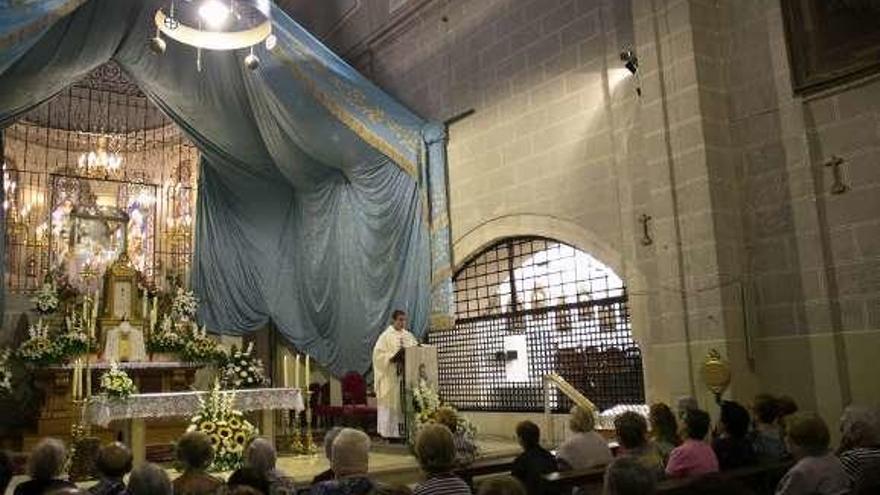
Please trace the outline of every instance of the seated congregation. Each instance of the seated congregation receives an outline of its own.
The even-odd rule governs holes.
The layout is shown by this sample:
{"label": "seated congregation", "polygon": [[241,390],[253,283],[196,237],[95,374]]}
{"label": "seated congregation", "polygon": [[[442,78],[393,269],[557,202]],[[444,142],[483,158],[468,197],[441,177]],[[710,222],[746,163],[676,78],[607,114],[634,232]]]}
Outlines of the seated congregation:
{"label": "seated congregation", "polygon": [[[395,494],[433,495],[437,494],[534,495],[565,493],[600,493],[616,495],[731,493],[774,493],[780,495],[860,495],[880,493],[880,409],[849,406],[840,421],[841,442],[832,452],[827,422],[815,414],[797,411],[793,404],[763,394],[755,398],[751,414],[742,404],[724,400],[720,405],[719,420],[713,429],[709,413],[684,401],[676,414],[664,403],[653,404],[648,419],[635,412],[622,412],[614,421],[616,445],[594,430],[594,414],[577,406],[572,409],[567,439],[554,453],[542,447],[539,427],[529,420],[519,424],[515,432],[523,452],[514,459],[478,467],[474,463],[474,446],[461,441],[455,432],[455,415],[439,415],[443,420],[421,427],[412,448],[423,473],[423,480],[413,486],[391,485],[371,479],[369,457],[372,439],[360,429],[334,428],[325,433],[324,449],[331,468],[315,477],[310,486],[295,486],[291,476],[276,469],[276,451],[271,442],[257,437],[245,448],[243,465],[225,480],[207,471],[215,454],[209,437],[202,432],[186,432],[176,444],[178,475],[172,480],[165,468],[147,462],[132,469],[132,453],[119,442],[103,445],[95,462],[100,481],[88,488],[80,488],[63,478],[67,454],[64,443],[56,439],[44,438],[31,453],[26,470],[30,478],[14,487],[14,495],[64,494],[127,495],[291,494],[336,495]],[[5,490],[14,472],[8,457],[4,453],[0,470],[0,491]],[[475,484],[473,476],[489,474]]]}

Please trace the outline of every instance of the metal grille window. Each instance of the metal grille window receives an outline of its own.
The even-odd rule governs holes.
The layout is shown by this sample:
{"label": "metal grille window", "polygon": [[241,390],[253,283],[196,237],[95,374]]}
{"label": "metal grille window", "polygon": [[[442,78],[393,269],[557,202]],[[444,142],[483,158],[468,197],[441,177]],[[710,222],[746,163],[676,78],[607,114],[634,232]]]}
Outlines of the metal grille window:
{"label": "metal grille window", "polygon": [[[463,410],[526,411],[542,410],[544,405],[542,377],[551,372],[559,373],[603,410],[618,404],[644,403],[644,391],[641,352],[632,335],[626,290],[621,279],[610,269],[588,254],[560,242],[543,238],[529,237],[506,239],[476,255],[454,277],[457,319],[455,329],[430,332],[429,341],[438,347],[440,389],[444,398]],[[571,405],[566,397],[553,393],[550,405],[556,410],[567,410]]]}

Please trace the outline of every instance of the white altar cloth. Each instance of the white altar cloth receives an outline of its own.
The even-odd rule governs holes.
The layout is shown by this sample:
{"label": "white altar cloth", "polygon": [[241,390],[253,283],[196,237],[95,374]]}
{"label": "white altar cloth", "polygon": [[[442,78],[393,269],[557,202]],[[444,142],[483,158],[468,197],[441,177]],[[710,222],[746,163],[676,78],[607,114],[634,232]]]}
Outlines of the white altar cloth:
{"label": "white altar cloth", "polygon": [[[128,400],[111,399],[101,395],[92,396],[87,411],[87,420],[92,424],[107,427],[113,420],[146,419],[177,417],[188,417],[194,415],[199,409],[199,396],[207,398],[209,391],[191,391],[185,392],[134,394]],[[223,394],[235,393],[235,408],[240,411],[273,410],[290,410],[303,411],[304,404],[300,388],[262,388],[223,392]]]}

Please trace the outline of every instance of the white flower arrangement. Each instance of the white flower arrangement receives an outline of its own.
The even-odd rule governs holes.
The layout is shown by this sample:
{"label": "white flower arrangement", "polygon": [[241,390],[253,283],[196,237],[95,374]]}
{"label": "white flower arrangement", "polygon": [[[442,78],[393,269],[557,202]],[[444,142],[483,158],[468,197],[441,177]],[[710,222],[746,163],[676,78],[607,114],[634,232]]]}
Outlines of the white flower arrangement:
{"label": "white flower arrangement", "polygon": [[58,336],[55,343],[58,352],[59,358],[63,359],[70,357],[83,355],[96,348],[94,341],[86,332],[85,327],[86,326],[81,316],[75,314],[71,317],[66,318],[66,331]]}
{"label": "white flower arrangement", "polygon": [[257,429],[251,423],[246,420],[241,412],[234,409],[235,393],[222,391],[219,382],[215,381],[214,386],[205,399],[199,396],[200,406],[198,413],[192,417],[187,431],[200,431],[208,435],[214,448],[215,456],[211,469],[217,471],[232,471],[242,466],[242,456],[245,445],[258,434]]}
{"label": "white flower arrangement", "polygon": [[249,344],[245,350],[240,350],[233,346],[229,354],[221,365],[220,374],[222,387],[230,389],[257,388],[268,384],[268,380],[264,372],[263,364],[261,360],[252,356],[253,349],[253,345]]}
{"label": "white flower arrangement", "polygon": [[192,291],[186,290],[179,286],[172,300],[171,311],[172,318],[179,319],[185,321],[191,321],[195,318],[198,308],[199,303],[198,299]]}
{"label": "white flower arrangement", "polygon": [[442,401],[437,390],[433,387],[424,379],[420,379],[419,385],[412,390],[416,432],[424,425],[434,422],[435,415],[439,409],[444,408],[450,409],[456,413],[458,430],[462,435],[471,440],[476,436],[476,427],[468,420],[458,413],[454,407]]}
{"label": "white flower arrangement", "polygon": [[38,313],[46,315],[50,314],[56,311],[60,303],[57,290],[56,283],[45,282],[38,290],[32,300]]}
{"label": "white flower arrangement", "polygon": [[125,371],[119,368],[117,362],[112,362],[110,369],[101,376],[100,383],[101,390],[107,397],[124,400],[128,398],[133,394],[137,393],[137,389],[133,381]]}
{"label": "white flower arrangement", "polygon": [[13,352],[8,348],[4,348],[3,350],[0,350],[0,395],[9,394],[12,390],[12,372],[10,360]]}
{"label": "white flower arrangement", "polygon": [[22,360],[29,363],[38,365],[57,364],[61,358],[59,347],[50,337],[49,328],[41,319],[36,324],[32,324],[28,329],[29,338],[23,342],[17,351],[17,356]]}
{"label": "white flower arrangement", "polygon": [[181,351],[185,344],[183,336],[175,331],[174,327],[170,318],[166,317],[162,321],[159,330],[151,333],[146,344],[149,352],[156,353],[176,353]]}

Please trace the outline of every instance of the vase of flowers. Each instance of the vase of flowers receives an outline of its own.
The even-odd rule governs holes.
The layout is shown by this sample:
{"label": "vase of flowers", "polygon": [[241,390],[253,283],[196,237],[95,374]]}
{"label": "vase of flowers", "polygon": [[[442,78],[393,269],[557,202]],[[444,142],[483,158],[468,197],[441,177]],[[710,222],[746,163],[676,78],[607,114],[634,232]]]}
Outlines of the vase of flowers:
{"label": "vase of flowers", "polygon": [[207,335],[206,327],[199,328],[194,324],[190,335],[188,335],[181,351],[181,356],[185,362],[194,363],[208,363],[213,364],[223,359],[223,352],[216,341]]}
{"label": "vase of flowers", "polygon": [[181,334],[177,332],[173,326],[170,318],[166,317],[163,320],[159,328],[148,336],[146,344],[147,350],[150,354],[151,361],[160,362],[173,362],[178,360],[178,354],[182,352],[185,342]]}
{"label": "vase of flowers", "polygon": [[215,381],[214,386],[206,397],[199,397],[200,404],[199,411],[192,417],[187,431],[200,431],[206,434],[210,439],[215,452],[214,460],[211,469],[215,471],[232,471],[242,466],[242,456],[245,445],[257,435],[257,429],[248,421],[244,417],[242,413],[234,408],[235,393],[231,391],[225,392],[221,390],[219,382]]}
{"label": "vase of flowers", "polygon": [[476,432],[476,428],[470,421],[465,418],[452,406],[443,402],[440,397],[438,391],[425,380],[421,378],[418,385],[412,389],[414,422],[415,426],[411,439],[414,440],[416,432],[424,425],[435,422],[435,417],[437,413],[441,408],[448,409],[456,414],[458,431],[466,438],[473,442]]}
{"label": "vase of flowers", "polygon": [[55,345],[60,360],[66,360],[80,356],[98,350],[94,339],[90,338],[85,329],[85,325],[83,320],[78,314],[74,314],[66,319],[65,331],[57,336],[55,340]]}
{"label": "vase of flowers", "polygon": [[199,303],[198,299],[192,291],[186,290],[179,286],[172,300],[171,309],[171,314],[172,318],[183,321],[193,321],[197,312]]}
{"label": "vase of flowers", "polygon": [[48,315],[53,313],[58,309],[60,301],[59,298],[56,284],[53,282],[44,282],[31,300],[34,305],[34,310],[41,315]]}
{"label": "vase of flowers", "polygon": [[253,345],[249,344],[245,350],[239,350],[237,347],[233,346],[229,354],[222,359],[219,367],[221,386],[226,389],[233,389],[256,388],[267,385],[268,381],[265,375],[262,361],[260,359],[253,357]]}
{"label": "vase of flowers", "polygon": [[19,359],[29,364],[39,366],[54,364],[58,364],[62,358],[58,347],[54,341],[50,338],[49,327],[40,319],[37,324],[31,325],[28,329],[29,338],[21,344],[16,353]]}
{"label": "vase of flowers", "polygon": [[102,393],[109,398],[117,400],[126,400],[133,394],[137,393],[137,389],[133,381],[125,371],[119,368],[117,362],[112,362],[110,369],[103,374],[100,379],[100,385]]}

